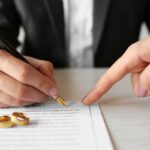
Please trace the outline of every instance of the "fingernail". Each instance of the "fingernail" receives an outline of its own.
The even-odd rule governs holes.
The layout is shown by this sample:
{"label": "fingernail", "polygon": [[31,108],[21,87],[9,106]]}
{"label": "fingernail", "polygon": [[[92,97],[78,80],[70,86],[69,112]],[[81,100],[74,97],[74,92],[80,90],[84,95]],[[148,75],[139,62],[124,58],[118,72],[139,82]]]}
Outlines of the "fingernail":
{"label": "fingernail", "polygon": [[81,102],[86,105],[89,105],[90,104],[89,101],[88,102],[86,98],[87,96],[83,98]]}
{"label": "fingernail", "polygon": [[54,97],[52,96],[58,96],[59,94],[59,92],[57,88],[51,88],[49,92],[49,96],[50,96]]}
{"label": "fingernail", "polygon": [[144,87],[140,85],[137,90],[137,96],[140,97],[145,97],[147,95],[147,91]]}
{"label": "fingernail", "polygon": [[81,101],[82,102],[84,102],[84,100],[87,96],[87,95],[83,97]]}

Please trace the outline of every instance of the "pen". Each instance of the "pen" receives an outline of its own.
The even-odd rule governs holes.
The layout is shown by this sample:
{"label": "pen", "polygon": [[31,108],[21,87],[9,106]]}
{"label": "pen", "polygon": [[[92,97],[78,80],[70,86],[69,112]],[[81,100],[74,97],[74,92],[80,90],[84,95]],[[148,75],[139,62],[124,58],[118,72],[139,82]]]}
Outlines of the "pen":
{"label": "pen", "polygon": [[[6,51],[15,57],[31,65],[22,55],[18,52],[17,51],[6,39],[2,38],[0,38],[0,49],[6,50]],[[55,99],[60,105],[67,106],[66,102],[65,101],[61,96],[56,96],[58,97],[54,96],[53,95],[53,99]]]}

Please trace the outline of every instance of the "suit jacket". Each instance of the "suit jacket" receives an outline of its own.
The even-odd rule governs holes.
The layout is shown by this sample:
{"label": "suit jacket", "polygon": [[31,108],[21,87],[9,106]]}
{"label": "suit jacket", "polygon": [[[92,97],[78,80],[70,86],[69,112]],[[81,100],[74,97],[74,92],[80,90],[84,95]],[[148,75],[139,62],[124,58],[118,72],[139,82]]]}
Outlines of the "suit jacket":
{"label": "suit jacket", "polygon": [[[62,0],[0,0],[0,36],[4,36],[6,38],[16,47],[18,44],[17,38],[20,26],[23,26],[26,34],[23,49],[23,54],[27,55],[41,59],[49,60],[53,63],[55,67],[67,67],[68,63],[67,52],[65,48],[64,21],[64,16],[63,5]],[[94,55],[94,61],[95,67],[107,67],[111,65],[114,61],[120,57],[130,44],[138,40],[139,32],[142,22],[146,22],[149,28],[150,26],[150,1],[148,0],[94,0],[94,11],[93,15],[94,19],[93,26],[93,37],[94,41],[93,45]]]}

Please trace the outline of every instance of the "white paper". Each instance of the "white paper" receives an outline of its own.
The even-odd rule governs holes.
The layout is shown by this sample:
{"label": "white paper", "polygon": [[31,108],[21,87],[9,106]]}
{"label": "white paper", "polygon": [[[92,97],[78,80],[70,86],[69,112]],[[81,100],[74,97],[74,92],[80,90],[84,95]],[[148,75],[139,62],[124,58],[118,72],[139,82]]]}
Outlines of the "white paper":
{"label": "white paper", "polygon": [[68,107],[63,107],[59,105],[55,102],[49,102],[44,104],[26,107],[18,108],[0,109],[0,115],[10,114],[15,111],[22,112],[26,114],[30,119],[30,124],[27,126],[17,126],[13,128],[0,129],[0,150],[49,150],[47,149],[54,150],[112,150],[113,148],[102,116],[98,105],[86,106],[79,102],[70,102]]}

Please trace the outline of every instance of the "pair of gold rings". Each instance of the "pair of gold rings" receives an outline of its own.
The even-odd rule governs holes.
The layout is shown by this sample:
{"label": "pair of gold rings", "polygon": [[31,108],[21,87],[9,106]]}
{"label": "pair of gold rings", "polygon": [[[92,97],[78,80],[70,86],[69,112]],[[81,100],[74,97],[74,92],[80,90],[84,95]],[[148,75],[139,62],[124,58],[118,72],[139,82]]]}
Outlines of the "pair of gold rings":
{"label": "pair of gold rings", "polygon": [[23,113],[19,112],[15,112],[10,116],[0,116],[0,128],[10,128],[16,125],[23,126],[28,124],[29,122],[29,118],[24,115]]}

